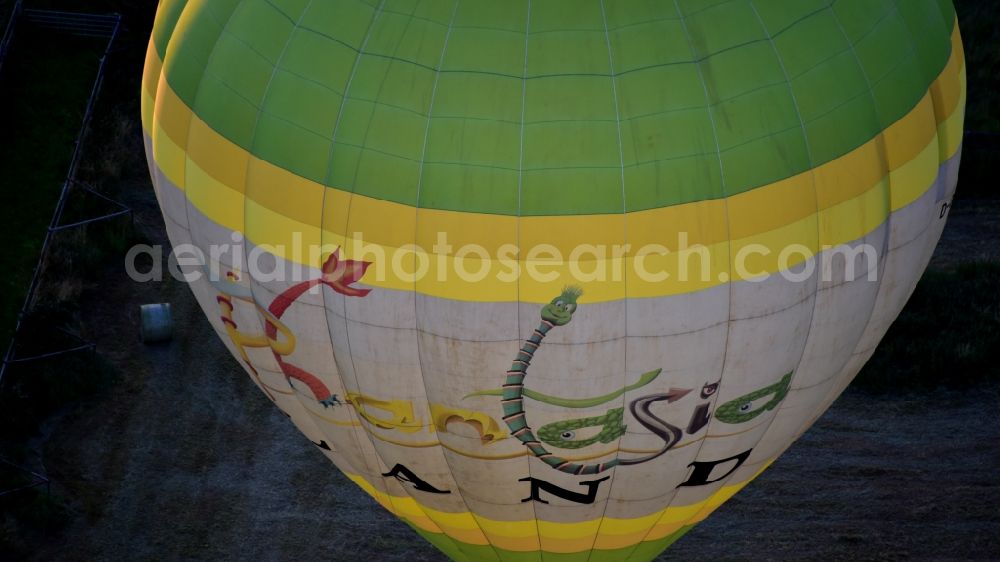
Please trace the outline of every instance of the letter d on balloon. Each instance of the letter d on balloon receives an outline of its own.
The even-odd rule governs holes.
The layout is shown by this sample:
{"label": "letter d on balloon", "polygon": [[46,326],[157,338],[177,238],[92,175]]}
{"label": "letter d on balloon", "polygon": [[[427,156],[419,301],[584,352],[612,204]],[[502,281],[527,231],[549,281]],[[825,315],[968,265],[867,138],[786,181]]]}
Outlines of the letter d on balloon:
{"label": "letter d on balloon", "polygon": [[[728,477],[738,469],[749,457],[753,449],[749,449],[737,455],[722,460],[703,462],[697,461],[687,465],[694,468],[687,480],[686,480],[677,487],[700,486],[715,483]],[[715,468],[720,465],[736,460],[734,465],[726,472],[722,475],[714,479],[710,479]]]}

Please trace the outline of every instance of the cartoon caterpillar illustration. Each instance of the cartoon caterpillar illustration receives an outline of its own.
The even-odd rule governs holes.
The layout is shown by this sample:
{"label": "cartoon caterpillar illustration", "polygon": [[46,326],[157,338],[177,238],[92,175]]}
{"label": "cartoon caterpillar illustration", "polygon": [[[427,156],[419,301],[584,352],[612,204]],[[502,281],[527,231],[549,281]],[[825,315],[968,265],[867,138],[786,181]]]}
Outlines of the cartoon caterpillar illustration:
{"label": "cartoon caterpillar illustration", "polygon": [[[626,427],[623,423],[624,408],[612,409],[602,416],[566,420],[547,424],[538,430],[538,438],[528,424],[523,404],[526,393],[524,383],[531,361],[548,333],[554,328],[568,324],[576,310],[582,290],[576,287],[567,287],[562,293],[543,308],[539,325],[524,343],[508,371],[500,394],[504,421],[510,429],[511,434],[527,447],[532,454],[556,470],[573,475],[594,475],[618,465],[635,465],[657,458],[675,445],[682,437],[682,430],[658,418],[650,410],[651,404],[662,401],[675,402],[691,391],[686,389],[672,389],[668,392],[641,397],[629,403],[629,410],[638,422],[665,442],[660,450],[642,457],[631,459],[613,459],[606,462],[585,464],[572,462],[550,452],[543,442],[556,447],[576,449],[599,442],[608,443],[624,435]],[[576,440],[575,430],[599,425],[602,431],[590,439]],[[641,381],[644,386],[659,374],[659,369],[643,376]]]}

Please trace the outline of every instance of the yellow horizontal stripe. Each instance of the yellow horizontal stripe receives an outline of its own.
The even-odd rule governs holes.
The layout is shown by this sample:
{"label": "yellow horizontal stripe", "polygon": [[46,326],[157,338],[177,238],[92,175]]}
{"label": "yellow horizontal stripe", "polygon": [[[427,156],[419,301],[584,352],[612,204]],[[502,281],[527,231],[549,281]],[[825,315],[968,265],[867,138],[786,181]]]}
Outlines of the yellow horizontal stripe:
{"label": "yellow horizontal stripe", "polygon": [[[965,106],[962,98],[962,90],[958,87],[958,83],[938,80],[930,87],[934,98],[935,112],[938,116],[949,115],[956,106]],[[951,36],[952,48],[952,54],[941,74],[943,76],[953,76],[957,74],[961,76],[960,84],[965,84],[965,59],[959,27],[956,22]]]}
{"label": "yellow horizontal stripe", "polygon": [[[939,149],[936,142],[931,142],[914,159],[894,170],[890,174],[891,210],[896,211],[908,205],[920,197],[928,189],[927,178],[937,178],[940,163],[939,158]],[[935,139],[937,138],[936,127],[935,128]]]}
{"label": "yellow horizontal stripe", "polygon": [[959,99],[953,115],[938,126],[939,147],[940,149],[939,160],[944,161],[948,160],[950,156],[956,154],[964,138],[964,118],[966,105],[967,91],[964,85],[966,84],[966,68],[962,66],[959,78],[962,87],[959,93]]}
{"label": "yellow horizontal stripe", "polygon": [[[736,280],[781,270],[777,253],[789,243],[802,243],[814,253],[824,244],[834,245],[861,238],[888,215],[884,200],[886,174],[891,185],[891,210],[902,208],[925,192],[936,177],[938,164],[956,152],[961,138],[965,90],[962,48],[956,31],[952,59],[923,100],[910,113],[873,140],[841,158],[803,174],[720,201],[705,201],[621,215],[543,217],[512,217],[420,209],[406,206],[326,188],[254,157],[214,132],[182,103],[165,82],[157,89],[151,136],[158,166],[175,185],[187,190],[194,206],[224,227],[243,232],[253,243],[280,246],[274,253],[289,260],[293,231],[304,233],[300,243],[342,246],[347,257],[377,262],[363,282],[374,287],[414,290],[413,282],[391,272],[390,263],[414,264],[413,256],[399,247],[414,242],[431,252],[439,232],[446,232],[452,249],[447,255],[429,257],[430,271],[437,272],[441,261],[450,277],[426,276],[415,287],[420,293],[459,300],[547,302],[568,280],[579,280],[579,273],[603,272],[606,279],[621,280],[614,272],[628,271],[627,297],[644,297],[688,293],[729,281],[738,252],[758,244],[772,251],[769,256],[753,255],[746,261],[750,275],[734,275]],[[570,251],[583,244],[620,244],[627,229],[631,252],[624,258],[598,260],[585,254],[569,265]],[[565,262],[554,265],[548,255],[509,254],[508,263],[495,258],[500,248],[516,241],[524,250],[543,243],[560,251]],[[622,281],[587,284],[587,302],[616,300],[626,297]],[[679,279],[683,268],[699,272],[699,256],[679,252],[678,235],[687,234],[689,245],[705,245],[709,275]],[[556,276],[552,282],[541,282],[522,274],[520,286],[497,278],[519,263]],[[482,246],[493,258],[486,261],[474,255],[458,258],[453,253],[466,243]],[[648,281],[631,274],[640,263],[647,271],[668,273],[667,281]],[[484,268],[485,278],[466,282],[455,274],[456,263],[472,273]],[[635,252],[649,244],[659,244],[671,252],[638,257]],[[354,244],[358,232],[368,249]],[[153,73],[158,67],[155,60],[146,66]],[[145,96],[153,81],[147,75]],[[801,256],[783,265],[794,267]],[[245,208],[250,220],[240,220]]]}
{"label": "yellow horizontal stripe", "polygon": [[143,71],[141,105],[141,121],[144,129],[148,131],[152,130],[153,122],[153,113],[155,97],[155,93],[161,76],[162,66],[161,60],[158,55],[154,44],[151,38],[148,48]]}
{"label": "yellow horizontal stripe", "polygon": [[184,163],[189,186],[185,193],[189,201],[198,209],[209,207],[217,209],[213,220],[234,231],[244,232],[244,210],[245,198],[243,194],[231,189],[227,189],[210,174],[204,171],[199,165],[188,157]]}
{"label": "yellow horizontal stripe", "polygon": [[634,545],[643,540],[654,540],[662,538],[686,525],[698,522],[720,506],[763,471],[763,469],[742,483],[725,486],[703,502],[688,506],[672,506],[648,515],[628,519],[606,517],[574,523],[566,523],[537,520],[505,521],[492,519],[466,512],[452,513],[435,510],[419,503],[411,497],[392,496],[378,490],[360,474],[346,474],[350,479],[390,512],[427,532],[441,533],[467,544],[492,544],[499,548],[514,551],[532,551],[540,549],[550,552],[569,553],[595,549],[617,549]]}
{"label": "yellow horizontal stripe", "polygon": [[[187,150],[189,157],[219,181],[221,185],[227,186],[239,193],[245,192],[249,168],[252,160],[248,152],[233,143],[218,143],[218,134],[199,118],[195,117],[190,121],[187,136]],[[170,91],[167,112],[186,111],[186,106]],[[274,194],[267,200],[264,193],[255,193],[256,197],[261,204],[270,205],[274,203]],[[288,190],[279,190],[271,189],[270,192],[285,195]],[[256,173],[266,173],[267,169],[259,171],[255,169]],[[283,208],[277,206],[273,208],[279,211]],[[300,214],[291,214],[293,218]]]}

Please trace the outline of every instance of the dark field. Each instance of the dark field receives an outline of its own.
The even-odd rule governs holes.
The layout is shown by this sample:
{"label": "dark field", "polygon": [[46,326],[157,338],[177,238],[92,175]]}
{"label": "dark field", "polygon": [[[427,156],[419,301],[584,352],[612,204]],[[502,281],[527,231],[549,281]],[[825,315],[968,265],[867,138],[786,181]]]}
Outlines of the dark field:
{"label": "dark field", "polygon": [[[0,454],[53,478],[52,495],[32,492],[0,500],[0,560],[344,560],[399,561],[442,560],[442,556],[335,470],[257,390],[214,334],[187,288],[176,281],[141,285],[126,279],[119,252],[108,250],[71,277],[73,300],[83,304],[59,310],[71,327],[98,344],[99,356],[76,357],[13,372],[0,393]],[[870,364],[840,400],[769,470],[666,552],[662,560],[1000,560],[1000,426],[995,416],[1000,390],[1000,195],[992,173],[1000,150],[987,141],[968,144],[959,193],[931,268]],[[94,46],[27,38],[25,54],[0,73],[2,169],[0,220],[6,239],[15,241],[0,263],[13,276],[5,277],[0,332],[10,329],[55,200],[96,64]],[[30,1],[35,6],[124,11],[129,25],[109,75],[83,174],[136,210],[135,230],[114,239],[167,243],[144,164],[135,95],[154,1]],[[970,69],[969,130],[1000,132],[997,93],[1000,89],[1000,2],[961,0],[959,6]],[[172,302],[178,337],[167,346],[145,347],[138,339],[138,304]],[[0,470],[0,484],[17,482],[20,475]],[[0,0],[0,29],[11,3]]]}

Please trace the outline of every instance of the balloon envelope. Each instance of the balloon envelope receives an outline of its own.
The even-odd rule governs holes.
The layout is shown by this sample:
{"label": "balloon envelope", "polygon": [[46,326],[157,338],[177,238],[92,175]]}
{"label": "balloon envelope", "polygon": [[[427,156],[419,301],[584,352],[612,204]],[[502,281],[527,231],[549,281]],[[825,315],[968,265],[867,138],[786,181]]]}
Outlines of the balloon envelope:
{"label": "balloon envelope", "polygon": [[965,94],[965,66],[955,14],[949,0],[909,0],[905,2],[540,0],[518,2],[369,0],[161,0],[143,84],[143,125],[154,185],[173,245],[203,252],[204,263],[182,262],[192,289],[220,337],[262,390],[341,471],[455,560],[600,560],[653,558],[762,471],[830,405],[865,363],[911,293],[940,236],[958,175]]}

